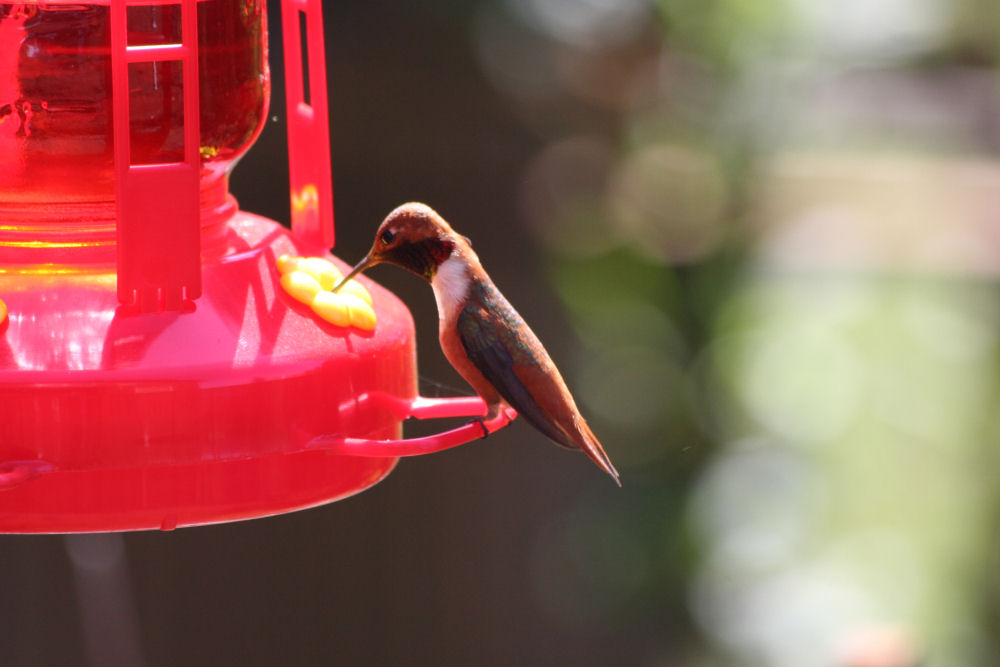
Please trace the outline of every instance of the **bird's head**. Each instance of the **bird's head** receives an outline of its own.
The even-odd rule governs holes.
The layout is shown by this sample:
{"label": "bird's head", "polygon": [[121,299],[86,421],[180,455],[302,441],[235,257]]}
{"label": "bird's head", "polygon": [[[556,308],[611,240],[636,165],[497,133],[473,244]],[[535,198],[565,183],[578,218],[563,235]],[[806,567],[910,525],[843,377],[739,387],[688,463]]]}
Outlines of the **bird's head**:
{"label": "bird's head", "polygon": [[427,205],[419,203],[408,203],[398,207],[389,214],[380,225],[373,244],[369,252],[334,289],[334,291],[357,274],[380,263],[391,263],[408,270],[430,282],[443,262],[447,260],[457,251],[461,254],[471,254],[468,239],[456,233],[442,217]]}

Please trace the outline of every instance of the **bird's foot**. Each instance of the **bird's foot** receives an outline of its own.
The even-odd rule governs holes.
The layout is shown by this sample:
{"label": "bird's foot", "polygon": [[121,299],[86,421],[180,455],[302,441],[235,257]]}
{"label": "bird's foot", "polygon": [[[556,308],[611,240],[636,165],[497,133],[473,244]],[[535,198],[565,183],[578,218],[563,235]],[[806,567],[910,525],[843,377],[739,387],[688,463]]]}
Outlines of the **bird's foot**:
{"label": "bird's foot", "polygon": [[[475,423],[479,425],[483,432],[481,439],[485,438],[492,433],[487,424],[495,422],[500,415],[501,411],[505,406],[502,402],[497,401],[492,403],[487,403],[487,410],[485,415],[473,417],[468,424]],[[493,431],[500,427],[495,426]],[[508,422],[510,418],[508,414]]]}
{"label": "bird's foot", "polygon": [[473,417],[467,424],[478,424],[483,432],[479,439],[485,439],[490,433],[490,432],[486,425],[486,417]]}

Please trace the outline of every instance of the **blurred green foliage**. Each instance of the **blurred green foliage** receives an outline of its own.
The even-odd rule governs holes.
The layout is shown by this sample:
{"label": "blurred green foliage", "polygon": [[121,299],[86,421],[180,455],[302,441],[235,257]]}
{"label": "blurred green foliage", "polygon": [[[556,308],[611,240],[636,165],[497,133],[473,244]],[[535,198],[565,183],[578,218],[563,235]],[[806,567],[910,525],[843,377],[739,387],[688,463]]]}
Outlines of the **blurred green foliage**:
{"label": "blurred green foliage", "polygon": [[[582,497],[578,514],[540,545],[539,594],[553,614],[575,624],[620,623],[660,607],[665,624],[692,624],[703,639],[678,640],[675,625],[654,661],[675,665],[678,654],[705,664],[830,665],[993,664],[998,654],[993,635],[997,445],[997,273],[1000,253],[988,250],[1000,204],[997,50],[1000,10],[984,0],[837,4],[748,0],[588,2],[581,0],[512,0],[484,13],[483,64],[524,116],[558,118],[537,126],[549,143],[525,173],[522,208],[548,253],[551,275],[581,341],[575,387],[623,473],[628,500],[612,509]],[[489,39],[494,23],[537,55],[531,71]],[[589,578],[624,570],[628,577],[587,584]],[[577,566],[558,570],[558,555],[576,554]],[[588,607],[578,591],[603,588]],[[603,121],[580,124],[589,111]]]}

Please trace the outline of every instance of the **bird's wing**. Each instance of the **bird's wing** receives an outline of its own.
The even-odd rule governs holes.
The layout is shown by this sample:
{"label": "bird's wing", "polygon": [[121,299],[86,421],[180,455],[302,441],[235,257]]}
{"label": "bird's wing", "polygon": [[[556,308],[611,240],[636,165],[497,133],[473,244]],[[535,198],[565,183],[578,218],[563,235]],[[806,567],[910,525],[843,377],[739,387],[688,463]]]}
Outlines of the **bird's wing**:
{"label": "bird's wing", "polygon": [[[518,375],[511,346],[516,344],[511,328],[505,328],[499,331],[489,325],[473,306],[467,306],[458,315],[458,337],[470,359],[482,374],[495,388],[511,407],[544,434],[558,444],[573,449],[578,447],[553,422],[538,403]],[[521,319],[511,308],[509,313],[504,313],[506,319],[510,317]],[[509,324],[524,324],[519,322]]]}

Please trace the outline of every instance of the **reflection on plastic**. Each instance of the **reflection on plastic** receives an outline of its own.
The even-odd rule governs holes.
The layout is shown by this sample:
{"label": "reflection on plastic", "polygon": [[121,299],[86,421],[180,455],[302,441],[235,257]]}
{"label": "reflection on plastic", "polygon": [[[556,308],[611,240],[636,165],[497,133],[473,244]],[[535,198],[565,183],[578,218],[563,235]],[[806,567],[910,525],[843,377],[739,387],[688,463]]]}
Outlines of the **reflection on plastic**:
{"label": "reflection on plastic", "polygon": [[0,491],[13,488],[23,483],[33,479],[45,473],[53,470],[54,466],[44,461],[32,460],[27,461],[11,461],[4,463],[0,463]]}

